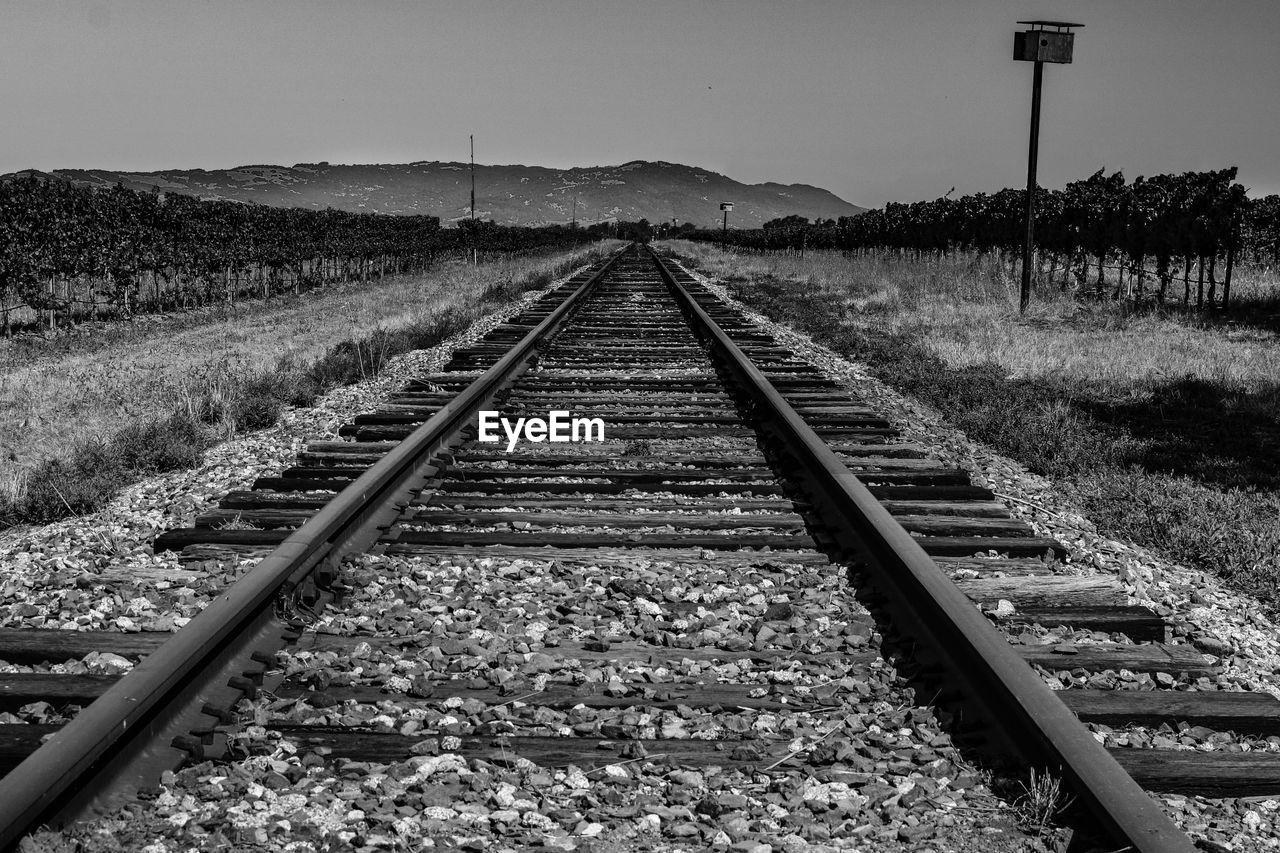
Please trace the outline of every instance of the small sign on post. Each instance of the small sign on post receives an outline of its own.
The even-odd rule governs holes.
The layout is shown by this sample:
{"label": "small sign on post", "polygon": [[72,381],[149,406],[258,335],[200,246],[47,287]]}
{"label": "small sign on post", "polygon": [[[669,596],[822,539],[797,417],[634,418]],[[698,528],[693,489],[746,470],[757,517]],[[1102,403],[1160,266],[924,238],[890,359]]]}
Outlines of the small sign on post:
{"label": "small sign on post", "polygon": [[1030,129],[1026,207],[1026,227],[1020,291],[1020,313],[1025,313],[1029,304],[1031,291],[1031,274],[1034,250],[1034,201],[1036,181],[1041,94],[1044,62],[1067,64],[1072,61],[1074,35],[1071,28],[1082,28],[1083,24],[1053,21],[1018,21],[1029,27],[1026,31],[1015,33],[1013,59],[1034,62],[1031,122]]}
{"label": "small sign on post", "polygon": [[720,209],[723,215],[722,224],[722,246],[727,245],[727,213],[733,209],[734,203],[730,202],[720,202]]}

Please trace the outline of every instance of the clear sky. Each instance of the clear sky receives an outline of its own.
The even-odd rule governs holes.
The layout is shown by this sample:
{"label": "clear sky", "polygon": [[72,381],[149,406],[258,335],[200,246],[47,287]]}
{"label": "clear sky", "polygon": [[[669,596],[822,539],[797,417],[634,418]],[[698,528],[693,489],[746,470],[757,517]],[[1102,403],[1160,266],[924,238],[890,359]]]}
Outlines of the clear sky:
{"label": "clear sky", "polygon": [[1040,183],[1055,187],[1104,167],[1135,175],[1239,165],[1241,181],[1256,194],[1280,192],[1280,0],[875,0],[732,0],[556,0],[417,2],[118,0],[0,2],[0,173],[25,168],[209,168],[328,160],[337,163],[467,159],[467,134],[475,133],[477,162],[570,166],[661,159],[714,169],[739,180],[813,183],[866,206],[1024,184],[1031,65],[1010,58],[1017,19],[1040,18],[1079,21],[1074,65],[1046,67]]}

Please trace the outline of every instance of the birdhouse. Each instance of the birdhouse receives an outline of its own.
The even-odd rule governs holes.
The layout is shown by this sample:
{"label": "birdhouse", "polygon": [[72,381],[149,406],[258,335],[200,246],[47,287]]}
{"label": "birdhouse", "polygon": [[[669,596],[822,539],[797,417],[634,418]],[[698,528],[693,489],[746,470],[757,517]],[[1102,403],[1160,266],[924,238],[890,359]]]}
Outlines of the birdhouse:
{"label": "birdhouse", "polygon": [[[1030,29],[1015,33],[1014,60],[1068,64],[1072,62],[1074,34],[1069,29],[1083,25],[1064,22],[1042,21],[1020,21],[1019,23],[1030,25]],[[1048,27],[1056,28],[1051,31]]]}

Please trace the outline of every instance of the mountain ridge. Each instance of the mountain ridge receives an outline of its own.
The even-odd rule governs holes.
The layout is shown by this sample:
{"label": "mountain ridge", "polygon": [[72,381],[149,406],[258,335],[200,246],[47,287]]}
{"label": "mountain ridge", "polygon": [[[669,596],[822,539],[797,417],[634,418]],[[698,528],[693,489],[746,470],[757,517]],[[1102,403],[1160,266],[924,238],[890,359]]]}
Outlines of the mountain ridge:
{"label": "mountain ridge", "polygon": [[[805,184],[760,183],[747,185],[707,169],[664,161],[635,160],[616,165],[565,168],[517,165],[476,165],[476,216],[506,225],[544,225],[573,220],[576,194],[576,220],[582,224],[611,220],[688,221],[704,228],[721,225],[720,201],[735,202],[728,221],[733,228],[757,227],[770,219],[795,214],[815,219],[854,215],[864,210],[821,188]],[[87,169],[23,170],[13,175],[36,174],[81,185],[107,187],[118,183],[135,190],[169,192],[273,206],[439,216],[443,225],[469,217],[470,180],[468,163],[423,160],[402,164],[332,164],[326,161],[288,165],[254,164],[225,169],[168,169],[149,171]]]}

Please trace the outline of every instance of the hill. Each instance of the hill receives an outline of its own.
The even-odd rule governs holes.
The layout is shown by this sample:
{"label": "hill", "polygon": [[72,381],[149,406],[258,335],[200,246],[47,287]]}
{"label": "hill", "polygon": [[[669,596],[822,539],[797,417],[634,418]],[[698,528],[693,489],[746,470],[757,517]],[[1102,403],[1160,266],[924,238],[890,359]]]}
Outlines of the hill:
{"label": "hill", "polygon": [[[768,183],[748,185],[704,169],[665,162],[634,161],[623,165],[561,169],[516,165],[476,165],[477,217],[511,225],[538,225],[571,221],[576,194],[578,222],[585,224],[612,219],[691,222],[704,227],[720,224],[719,202],[735,202],[729,223],[738,228],[756,227],[771,219],[793,214],[814,218],[832,218],[864,211],[825,190],[808,185]],[[47,174],[79,184],[105,186],[121,183],[127,187],[278,206],[403,214],[429,214],[447,223],[469,216],[470,177],[466,163],[420,161],[407,164],[334,165],[325,162],[282,166],[259,165],[223,170],[165,170],[150,172],[62,169]]]}

